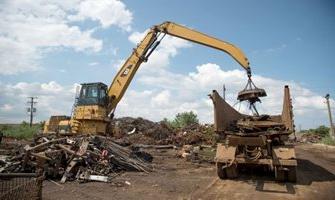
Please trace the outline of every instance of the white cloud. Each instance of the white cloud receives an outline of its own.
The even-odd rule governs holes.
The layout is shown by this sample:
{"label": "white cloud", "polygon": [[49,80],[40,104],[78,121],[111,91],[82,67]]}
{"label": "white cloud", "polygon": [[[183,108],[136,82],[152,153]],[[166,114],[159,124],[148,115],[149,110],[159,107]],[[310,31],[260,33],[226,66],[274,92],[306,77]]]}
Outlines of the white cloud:
{"label": "white cloud", "polygon": [[40,55],[37,49],[33,47],[28,44],[19,42],[9,38],[3,37],[0,34],[0,74],[8,75],[11,74],[15,74],[21,72],[37,70],[39,68],[37,63],[36,62],[40,57]]}
{"label": "white cloud", "polygon": [[136,31],[130,34],[128,38],[128,40],[134,44],[137,44],[142,41],[143,38],[144,40],[144,36],[149,32],[149,29],[146,30],[142,32],[138,32]]}
{"label": "white cloud", "polygon": [[132,30],[130,25],[133,19],[132,14],[126,7],[124,3],[120,1],[116,0],[106,0],[96,1],[86,0],[81,2],[80,2],[77,14],[69,16],[68,19],[75,21],[80,21],[90,18],[88,19],[99,21],[103,28],[106,28],[112,25],[115,25],[127,31]]}
{"label": "white cloud", "polygon": [[0,123],[14,123],[19,122],[24,120],[28,120],[28,116],[26,112],[27,104],[27,97],[32,96],[38,97],[36,107],[37,108],[36,119],[35,121],[46,120],[52,115],[69,115],[74,101],[75,89],[78,84],[63,86],[58,83],[53,81],[46,83],[33,83],[21,82],[14,84],[6,84],[0,83],[0,90],[1,94],[0,105],[4,105],[0,107],[1,111],[7,111],[0,113]]}
{"label": "white cloud", "polygon": [[83,1],[79,0],[71,1],[57,1],[51,0],[47,1],[37,0],[32,1],[14,0],[0,1],[0,74],[6,75],[35,70],[41,68],[39,61],[45,53],[56,48],[70,48],[76,51],[90,51],[97,52],[102,49],[103,41],[93,37],[93,33],[95,29],[87,30],[83,30],[78,26],[72,24],[71,17],[83,21],[88,19],[97,20],[104,28],[115,25],[123,29],[129,30],[132,19],[132,13],[128,10],[122,2],[115,0],[93,1]]}
{"label": "white cloud", "polygon": [[151,98],[151,102],[153,105],[154,106],[168,106],[170,102],[170,91],[166,90],[162,90],[164,91],[158,93],[158,94]]}
{"label": "white cloud", "polygon": [[0,109],[1,111],[6,112],[13,110],[13,106],[10,104],[5,104],[1,106]]}
{"label": "white cloud", "polygon": [[[167,35],[161,42],[159,46],[157,48],[151,55],[146,63],[143,63],[140,69],[140,73],[149,73],[156,72],[161,69],[167,68],[168,67],[170,63],[170,59],[174,57],[178,54],[178,49],[191,47],[191,45],[188,41],[178,38]],[[130,41],[134,44],[138,44],[144,37],[149,30],[147,30],[143,32],[133,32],[128,38],[129,42]]]}
{"label": "white cloud", "polygon": [[117,71],[122,67],[126,60],[124,59],[119,59],[112,62],[112,67]]}

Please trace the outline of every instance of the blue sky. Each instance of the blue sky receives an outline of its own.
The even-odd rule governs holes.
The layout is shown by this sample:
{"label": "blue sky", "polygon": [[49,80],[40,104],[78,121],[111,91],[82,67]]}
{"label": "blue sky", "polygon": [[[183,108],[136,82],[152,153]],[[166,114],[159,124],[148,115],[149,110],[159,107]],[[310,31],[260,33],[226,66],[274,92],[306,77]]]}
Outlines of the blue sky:
{"label": "blue sky", "polygon": [[[268,77],[293,80],[304,83],[311,89],[324,93],[334,91],[335,80],[331,75],[335,75],[335,69],[332,59],[335,49],[334,41],[335,29],[335,1],[329,1],[296,0],[276,1],[221,1],[200,1],[195,2],[190,0],[181,2],[177,1],[137,1],[125,1],[129,8],[135,10],[135,14],[139,14],[134,19],[135,29],[144,30],[152,24],[156,24],[166,20],[174,21],[194,28],[198,30],[203,30],[215,36],[232,42],[240,47],[248,56],[254,72]],[[213,50],[204,48],[193,48],[183,52],[183,56],[177,57],[173,61],[183,66],[193,66],[205,59],[218,63],[224,63],[225,56]],[[239,67],[233,62],[226,68],[231,69]],[[187,72],[193,69],[180,67],[180,71]],[[193,60],[185,59],[191,55],[196,55]]]}
{"label": "blue sky", "polygon": [[[269,100],[264,100],[263,112],[278,112],[281,108],[281,87],[288,82],[292,85],[294,105],[297,110],[296,122],[307,128],[328,123],[322,96],[328,93],[334,97],[335,69],[332,59],[335,49],[335,5],[334,1],[297,1],[183,1],[172,0],[168,1],[114,1],[93,1],[89,7],[87,1],[76,0],[71,3],[60,1],[56,2],[52,1],[34,1],[23,3],[19,1],[3,1],[0,11],[0,39],[11,45],[0,45],[0,56],[4,61],[0,62],[0,82],[2,90],[0,101],[0,121],[9,122],[20,121],[27,118],[23,98],[29,95],[39,95],[41,103],[36,119],[42,120],[51,114],[69,113],[73,98],[73,85],[84,82],[94,82],[101,81],[109,84],[116,73],[117,65],[129,56],[136,43],[129,38],[135,35],[140,35],[151,26],[166,21],[172,21],[195,29],[232,43],[241,48],[249,59],[255,78],[255,83],[265,88],[269,95]],[[178,112],[186,110],[195,110],[203,122],[212,122],[212,108],[206,95],[213,89],[219,90],[222,84],[226,84],[231,103],[235,101],[237,90],[243,88],[245,84],[240,76],[241,67],[229,56],[215,50],[167,37],[166,43],[171,45],[162,46],[151,61],[139,71],[118,108],[118,116],[141,116],[157,121],[164,117],[171,117]],[[209,82],[204,75],[211,76],[211,73],[220,74],[220,80],[215,83]],[[201,89],[197,90],[187,84],[183,87],[182,81],[198,84]],[[163,55],[166,60],[158,60]],[[19,15],[26,16],[23,20]]]}

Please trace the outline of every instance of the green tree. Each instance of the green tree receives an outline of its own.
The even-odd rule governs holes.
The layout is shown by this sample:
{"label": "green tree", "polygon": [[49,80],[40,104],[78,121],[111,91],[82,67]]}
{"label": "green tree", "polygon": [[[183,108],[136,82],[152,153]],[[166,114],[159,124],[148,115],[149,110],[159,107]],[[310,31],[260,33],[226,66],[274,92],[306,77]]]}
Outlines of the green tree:
{"label": "green tree", "polygon": [[329,135],[329,133],[330,129],[327,127],[323,125],[322,125],[317,128],[310,131],[313,132],[321,136],[321,137],[325,137],[325,136]]}
{"label": "green tree", "polygon": [[29,123],[25,121],[22,121],[21,125],[24,127],[29,126]]}
{"label": "green tree", "polygon": [[175,117],[173,121],[171,123],[172,126],[176,128],[181,128],[192,124],[199,123],[199,121],[196,114],[192,111],[188,112],[186,112],[178,113]]}

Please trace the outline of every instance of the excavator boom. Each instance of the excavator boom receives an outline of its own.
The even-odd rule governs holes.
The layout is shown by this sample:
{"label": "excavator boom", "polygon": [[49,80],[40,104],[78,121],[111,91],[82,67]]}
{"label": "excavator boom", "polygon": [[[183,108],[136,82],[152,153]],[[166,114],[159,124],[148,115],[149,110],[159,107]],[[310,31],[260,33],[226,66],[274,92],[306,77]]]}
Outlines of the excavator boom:
{"label": "excavator boom", "polygon": [[157,30],[164,33],[196,43],[210,47],[219,50],[223,51],[228,54],[236,60],[245,70],[250,71],[249,62],[247,58],[241,50],[237,47],[232,44],[229,43],[197,31],[177,24],[172,22],[166,22],[162,24],[154,27]]}
{"label": "excavator boom", "polygon": [[[142,62],[146,62],[148,58],[158,45],[159,45],[160,41],[166,34],[180,38],[223,51],[233,57],[247,72],[250,77],[251,75],[251,71],[249,65],[249,61],[241,50],[237,47],[229,43],[207,35],[183,26],[177,24],[172,22],[165,22],[157,26],[153,26],[143,39],[133,51],[129,58],[126,61],[118,72],[111,84],[108,90],[109,101],[107,109],[109,113],[114,111],[117,105],[123,96],[131,81]],[[164,35],[160,37],[162,33]]]}

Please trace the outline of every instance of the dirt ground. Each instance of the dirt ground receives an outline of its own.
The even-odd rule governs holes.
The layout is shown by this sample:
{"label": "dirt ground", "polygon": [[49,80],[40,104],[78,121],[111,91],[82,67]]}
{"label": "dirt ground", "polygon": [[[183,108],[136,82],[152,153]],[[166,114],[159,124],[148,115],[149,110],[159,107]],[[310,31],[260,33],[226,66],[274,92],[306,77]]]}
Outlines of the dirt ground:
{"label": "dirt ground", "polygon": [[58,185],[49,181],[44,181],[43,195],[43,199],[68,199],[147,199],[254,199],[335,199],[335,148],[326,148],[320,145],[303,144],[296,146],[296,151],[298,159],[298,180],[296,184],[288,183],[279,183],[274,181],[272,174],[265,175],[256,170],[251,172],[242,174],[239,179],[231,180],[219,180],[216,175],[215,165],[208,163],[202,163],[198,164],[187,162],[180,158],[176,158],[174,150],[152,152],[154,156],[154,161],[155,171],[149,174],[134,172],[126,172],[114,179],[113,183],[101,183],[93,182],[81,184],[76,182],[69,182],[63,185]]}

